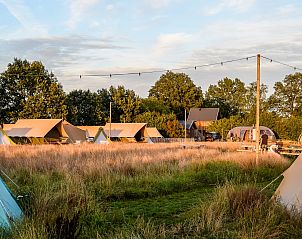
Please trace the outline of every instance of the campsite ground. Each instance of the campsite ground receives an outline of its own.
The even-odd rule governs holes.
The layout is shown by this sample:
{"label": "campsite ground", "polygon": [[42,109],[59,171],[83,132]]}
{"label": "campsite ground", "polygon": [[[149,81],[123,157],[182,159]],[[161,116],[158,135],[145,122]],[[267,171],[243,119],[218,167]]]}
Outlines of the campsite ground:
{"label": "campsite ground", "polygon": [[235,143],[202,143],[200,147],[192,144],[184,149],[181,144],[125,144],[115,143],[107,146],[89,144],[85,145],[76,145],[12,146],[0,148],[0,161],[2,168],[15,182],[19,187],[14,186],[10,181],[5,180],[14,193],[26,195],[20,202],[25,210],[25,220],[8,235],[13,238],[71,238],[77,236],[81,238],[183,238],[187,237],[220,238],[298,238],[302,233],[302,220],[297,216],[290,215],[279,205],[270,199],[280,180],[274,183],[262,192],[259,191],[285,170],[290,164],[289,160],[270,154],[262,155],[260,164],[256,167],[254,154],[235,152],[239,145]]}

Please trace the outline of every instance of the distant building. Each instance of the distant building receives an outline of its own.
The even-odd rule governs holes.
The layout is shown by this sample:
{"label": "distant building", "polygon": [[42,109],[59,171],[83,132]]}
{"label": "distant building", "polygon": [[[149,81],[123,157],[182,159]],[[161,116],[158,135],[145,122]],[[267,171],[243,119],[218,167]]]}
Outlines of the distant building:
{"label": "distant building", "polygon": [[219,108],[191,108],[187,119],[187,126],[186,124],[187,133],[191,138],[195,138],[199,140],[205,140],[205,134],[207,130],[207,126],[208,126],[214,121],[218,120],[219,116]]}

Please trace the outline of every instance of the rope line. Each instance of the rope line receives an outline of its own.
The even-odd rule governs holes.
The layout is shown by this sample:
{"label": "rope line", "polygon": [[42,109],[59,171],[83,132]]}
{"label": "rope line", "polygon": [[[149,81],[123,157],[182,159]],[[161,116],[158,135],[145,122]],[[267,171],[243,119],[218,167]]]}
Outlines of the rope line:
{"label": "rope line", "polygon": [[[140,76],[143,74],[147,74],[162,73],[170,71],[191,70],[196,70],[200,68],[205,68],[207,67],[220,65],[222,66],[229,63],[235,62],[252,59],[257,57],[257,55],[253,55],[251,56],[243,57],[234,59],[217,62],[199,65],[175,68],[159,70],[147,70],[135,72],[125,72],[115,73],[93,74],[82,74],[78,75],[72,74],[64,74],[55,76],[53,72],[50,73],[54,75],[54,77],[80,77],[80,79],[83,77],[109,77],[120,76],[135,75]],[[295,66],[264,56],[261,55],[261,58],[290,68],[296,70],[302,71],[302,68]],[[2,73],[0,76],[3,74],[4,75],[22,77],[23,74],[17,73],[16,74],[12,73]],[[24,75],[28,76],[39,77],[42,75],[40,74],[33,74],[29,73]]]}
{"label": "rope line", "polygon": [[297,67],[283,62],[281,62],[277,60],[272,59],[265,56],[262,56],[260,57],[271,62],[277,63],[284,66],[291,68],[295,70],[298,70],[302,71],[302,68]]}

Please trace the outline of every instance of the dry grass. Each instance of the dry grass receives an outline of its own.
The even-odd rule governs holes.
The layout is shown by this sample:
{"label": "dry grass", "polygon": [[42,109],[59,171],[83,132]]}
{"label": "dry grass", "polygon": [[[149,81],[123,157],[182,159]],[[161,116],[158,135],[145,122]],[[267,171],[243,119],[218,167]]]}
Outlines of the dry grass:
{"label": "dry grass", "polygon": [[[30,203],[24,202],[26,215],[25,222],[13,232],[13,238],[57,238],[61,232],[72,234],[80,233],[81,238],[188,238],[192,235],[197,237],[203,234],[218,238],[222,235],[227,237],[228,233],[227,214],[232,214],[224,209],[228,198],[224,197],[214,198],[213,203],[201,202],[201,206],[193,209],[192,214],[185,215],[185,219],[181,222],[172,226],[157,223],[156,215],[162,220],[161,210],[151,205],[157,205],[157,199],[165,202],[167,196],[171,202],[162,210],[167,212],[164,220],[170,221],[178,218],[178,213],[184,202],[190,204],[192,195],[197,195],[204,200],[208,197],[200,194],[200,190],[207,192],[227,183],[255,183],[261,188],[281,173],[289,163],[287,159],[274,154],[262,154],[260,164],[256,167],[254,153],[241,153],[235,150],[241,146],[237,143],[210,143],[188,143],[185,150],[182,144],[137,144],[115,143],[108,145],[85,144],[81,145],[42,145],[32,146],[26,145],[8,146],[0,147],[0,166],[20,185],[20,191],[30,194]],[[237,204],[242,201],[249,203],[250,193],[245,194],[230,194]],[[243,239],[248,233],[248,222],[242,226],[245,230],[241,232]],[[124,211],[128,208],[133,215],[124,216]],[[145,213],[153,216],[151,218],[143,217]],[[142,215],[135,210],[143,210]],[[144,204],[144,200],[148,200],[149,204]],[[238,206],[241,211],[246,211]]]}
{"label": "dry grass", "polygon": [[[18,146],[0,147],[0,162],[3,168],[10,169],[22,168],[32,171],[46,171],[53,170],[69,174],[89,174],[93,172],[101,173],[116,172],[132,169],[142,171],[150,164],[160,166],[168,162],[175,163],[181,168],[191,164],[203,164],[212,161],[220,161],[233,162],[244,168],[255,166],[255,154],[248,152],[235,152],[239,146],[238,143],[203,143],[201,148],[192,147],[201,144],[191,144],[191,148],[183,149],[180,144],[130,144],[116,143],[108,145],[96,145],[92,144],[76,145],[48,145],[28,146],[30,145]],[[260,166],[268,164],[272,165],[279,164],[286,164],[288,160],[275,154],[266,153],[261,156]]]}

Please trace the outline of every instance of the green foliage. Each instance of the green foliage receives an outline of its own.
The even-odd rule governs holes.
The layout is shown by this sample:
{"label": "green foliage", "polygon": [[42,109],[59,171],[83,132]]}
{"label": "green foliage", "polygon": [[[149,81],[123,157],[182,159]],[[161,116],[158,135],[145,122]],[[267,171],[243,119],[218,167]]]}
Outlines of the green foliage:
{"label": "green foliage", "polygon": [[225,116],[229,116],[237,114],[242,112],[245,110],[243,110],[246,104],[246,98],[245,96],[247,92],[247,88],[246,90],[245,85],[240,79],[237,79],[233,80],[228,78],[224,78],[223,80],[218,81],[218,85],[210,85],[207,92],[206,93],[206,100],[211,100],[217,102],[217,104],[222,103],[223,103],[219,108],[221,107],[223,112],[227,111],[223,109],[223,107],[227,107],[228,112],[229,110],[229,115]]}
{"label": "green foliage", "polygon": [[[257,87],[256,82],[251,82],[246,88],[246,104],[244,108],[244,111],[248,113],[254,113],[256,110],[256,97]],[[268,89],[267,85],[261,84],[260,89],[260,103],[261,111],[263,111],[267,109],[267,99],[266,95],[268,91]]]}
{"label": "green foliage", "polygon": [[9,63],[7,70],[0,75],[0,90],[1,94],[0,105],[1,110],[0,113],[0,117],[5,122],[13,122],[20,118],[66,118],[67,112],[65,101],[66,96],[61,86],[53,74],[48,72],[44,67],[41,62],[33,61],[35,62],[29,62],[26,60],[14,59],[14,63]]}
{"label": "green foliage", "polygon": [[71,123],[75,125],[101,125],[105,124],[107,118],[105,114],[104,105],[101,99],[97,93],[92,92],[89,90],[85,91],[81,90],[75,90],[70,92],[67,96],[67,102],[66,100],[68,111],[67,120]]}
{"label": "green foliage", "polygon": [[184,109],[188,110],[193,107],[201,107],[203,100],[203,96],[201,88],[196,86],[193,82],[189,77],[189,76],[183,73],[175,73],[168,71],[167,73],[162,75],[158,81],[155,84],[149,91],[149,97],[153,97],[164,103],[167,106],[177,115],[178,119],[182,118],[184,113]]}
{"label": "green foliage", "polygon": [[238,116],[232,116],[229,118],[225,118],[215,121],[208,126],[208,131],[211,132],[216,132],[220,133],[224,140],[226,140],[226,138],[228,131],[235,127],[239,126],[243,126],[245,123],[244,119],[241,117],[237,115]]}
{"label": "green foliage", "polygon": [[183,137],[184,132],[182,127],[177,119],[175,114],[172,113],[168,114],[162,114],[158,112],[145,112],[141,114],[140,114],[135,117],[135,122],[140,122],[147,123],[148,127],[156,127],[164,137],[175,138],[179,137]]}
{"label": "green foliage", "polygon": [[165,103],[161,101],[156,98],[152,97],[147,97],[149,98],[143,98],[142,101],[141,111],[144,112],[158,112],[162,114],[166,114],[170,113],[170,109],[169,108]]}
{"label": "green foliage", "polygon": [[[278,138],[289,140],[293,140],[297,141],[299,137],[302,132],[302,117],[290,117],[286,118],[278,116],[275,112],[263,111],[260,115],[260,125],[265,126],[273,130],[277,137]],[[209,131],[213,131],[221,133],[221,134],[225,140],[226,136],[229,130],[235,127],[240,126],[251,126],[255,125],[255,113],[253,112],[244,116],[231,116],[229,119],[225,118],[219,120],[212,123],[208,128]]]}
{"label": "green foliage", "polygon": [[275,91],[269,98],[270,109],[283,116],[296,116],[302,114],[302,73],[291,74],[286,76],[282,82],[276,82],[274,86]]}
{"label": "green foliage", "polygon": [[142,104],[141,100],[138,95],[137,96],[133,90],[126,89],[122,86],[119,86],[115,89],[112,85],[109,89],[109,93],[110,97],[114,104],[115,108],[115,109],[114,113],[116,117],[114,118],[120,117],[120,122],[133,122],[135,116],[140,113],[141,105]]}

